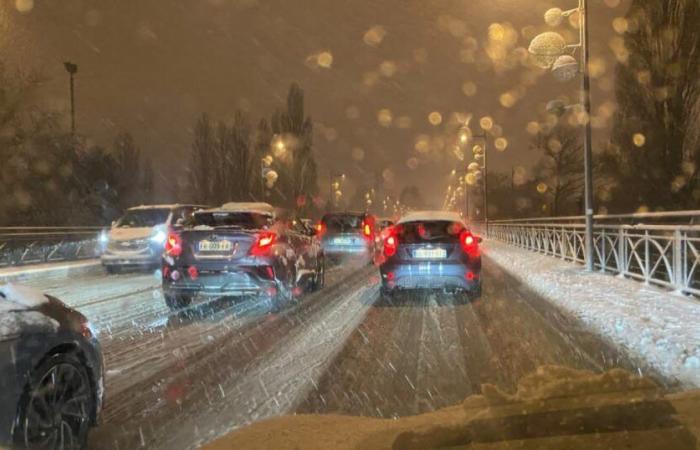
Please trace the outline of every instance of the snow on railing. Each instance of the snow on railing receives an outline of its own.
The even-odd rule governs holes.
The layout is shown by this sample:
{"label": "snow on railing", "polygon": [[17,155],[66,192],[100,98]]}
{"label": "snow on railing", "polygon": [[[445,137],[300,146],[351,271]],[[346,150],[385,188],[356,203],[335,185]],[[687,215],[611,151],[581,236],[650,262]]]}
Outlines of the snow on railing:
{"label": "snow on railing", "polygon": [[[619,215],[595,215],[594,236],[595,266],[598,271],[611,273],[670,288],[682,293],[700,296],[700,211],[677,211],[672,212]],[[482,232],[490,238],[544,254],[579,263],[584,263],[585,255],[584,237],[585,227],[583,216],[489,221],[487,228],[484,224],[476,224],[475,229]]]}
{"label": "snow on railing", "polygon": [[99,227],[0,227],[0,267],[39,263],[76,260],[94,258],[100,255],[101,249],[98,236],[103,228]]}

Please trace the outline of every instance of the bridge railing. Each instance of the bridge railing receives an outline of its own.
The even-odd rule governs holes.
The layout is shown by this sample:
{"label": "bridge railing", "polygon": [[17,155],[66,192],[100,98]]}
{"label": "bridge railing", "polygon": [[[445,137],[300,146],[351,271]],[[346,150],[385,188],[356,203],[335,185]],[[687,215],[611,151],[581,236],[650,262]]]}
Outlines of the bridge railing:
{"label": "bridge railing", "polygon": [[101,252],[99,237],[103,227],[0,227],[0,267],[15,266],[20,265],[97,258]]}
{"label": "bridge railing", "polygon": [[[596,216],[594,228],[594,261],[596,270],[615,274],[666,287],[687,294],[700,295],[700,211],[684,211],[678,212]],[[478,224],[475,228],[492,238],[515,246],[578,263],[583,263],[585,258],[585,225],[583,216],[489,221],[487,231],[484,224]]]}

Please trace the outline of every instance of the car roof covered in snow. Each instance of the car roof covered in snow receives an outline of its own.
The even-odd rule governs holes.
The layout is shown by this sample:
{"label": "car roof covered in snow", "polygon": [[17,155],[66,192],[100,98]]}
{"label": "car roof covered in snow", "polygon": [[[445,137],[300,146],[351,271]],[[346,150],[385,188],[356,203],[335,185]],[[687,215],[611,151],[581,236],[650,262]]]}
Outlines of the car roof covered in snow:
{"label": "car roof covered in snow", "polygon": [[133,207],[128,208],[128,210],[140,210],[161,209],[175,209],[181,207],[190,207],[205,208],[207,207],[202,205],[186,204],[179,204],[168,204],[146,205],[141,205]]}
{"label": "car roof covered in snow", "polygon": [[398,224],[411,222],[424,221],[443,221],[458,222],[464,224],[462,217],[458,213],[450,211],[414,211],[408,213],[399,219]]}
{"label": "car roof covered in snow", "polygon": [[262,202],[228,202],[219,207],[205,210],[201,212],[250,212],[275,216],[276,209],[270,204]]}

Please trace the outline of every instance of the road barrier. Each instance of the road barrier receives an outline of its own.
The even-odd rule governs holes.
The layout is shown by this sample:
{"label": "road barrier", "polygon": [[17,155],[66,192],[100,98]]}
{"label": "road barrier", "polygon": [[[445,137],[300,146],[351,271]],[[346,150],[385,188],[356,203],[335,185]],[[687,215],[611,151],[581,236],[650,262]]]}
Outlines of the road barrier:
{"label": "road barrier", "polygon": [[[603,215],[595,216],[594,236],[595,266],[598,271],[611,273],[670,288],[679,292],[700,296],[700,211],[680,211],[674,212],[633,214],[627,215]],[[489,237],[515,246],[578,263],[584,263],[585,257],[584,235],[585,231],[584,215],[570,217],[505,220],[489,221],[488,226],[477,224],[476,229],[485,233]]]}
{"label": "road barrier", "polygon": [[98,257],[101,252],[99,237],[103,227],[0,227],[0,267],[63,261],[71,261]]}

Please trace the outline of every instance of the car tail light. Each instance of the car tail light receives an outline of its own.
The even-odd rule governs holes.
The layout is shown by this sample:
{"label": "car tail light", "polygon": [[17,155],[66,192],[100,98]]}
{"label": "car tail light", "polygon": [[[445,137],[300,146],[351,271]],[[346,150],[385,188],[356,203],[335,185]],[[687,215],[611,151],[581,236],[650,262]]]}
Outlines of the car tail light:
{"label": "car tail light", "polygon": [[460,243],[464,252],[473,255],[478,253],[478,246],[477,239],[469,231],[465,230],[460,234]]}
{"label": "car tail light", "polygon": [[384,253],[386,257],[390,257],[396,254],[398,245],[398,238],[395,234],[391,233],[384,241]]}
{"label": "car tail light", "polygon": [[195,280],[198,278],[199,274],[198,269],[194,266],[190,266],[188,269],[188,273],[189,277],[193,280]]}
{"label": "car tail light", "polygon": [[181,238],[179,234],[174,232],[170,232],[167,237],[165,244],[165,248],[166,254],[170,256],[177,257],[181,255],[182,251],[182,242]]}
{"label": "car tail light", "polygon": [[366,237],[370,237],[372,233],[372,231],[371,226],[367,223],[363,223],[362,232],[363,230],[363,235]]}
{"label": "car tail light", "polygon": [[256,256],[263,256],[269,254],[270,251],[273,245],[276,240],[277,235],[273,232],[259,232],[256,241],[250,251],[251,255]]}
{"label": "car tail light", "polygon": [[326,227],[325,223],[321,222],[319,222],[316,226],[316,231],[317,235],[322,236],[326,231]]}

